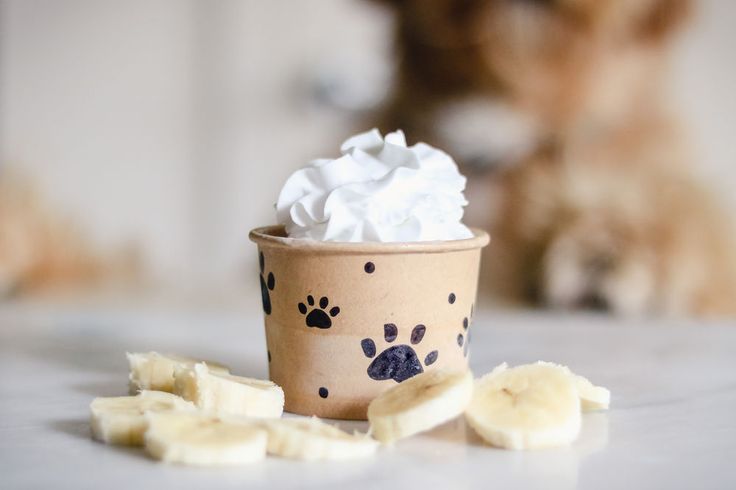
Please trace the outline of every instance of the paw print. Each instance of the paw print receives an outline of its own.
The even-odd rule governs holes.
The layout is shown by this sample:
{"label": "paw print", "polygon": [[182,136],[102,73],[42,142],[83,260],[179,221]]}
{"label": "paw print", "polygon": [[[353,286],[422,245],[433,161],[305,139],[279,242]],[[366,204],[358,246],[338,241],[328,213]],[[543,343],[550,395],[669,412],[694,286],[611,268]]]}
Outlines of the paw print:
{"label": "paw print", "polygon": [[[419,359],[413,347],[407,344],[401,344],[388,347],[372,361],[367,370],[368,376],[375,380],[384,380],[391,379],[400,383],[424,371],[422,363]],[[420,324],[415,326],[411,333],[410,343],[415,346],[422,341],[426,332],[426,327]],[[373,358],[376,354],[376,344],[371,338],[361,340],[361,347],[366,357]],[[398,336],[398,329],[396,324],[384,324],[384,338],[386,342],[391,343],[395,341]],[[424,365],[428,366],[434,363],[438,357],[438,350],[433,350],[424,358]]]}
{"label": "paw print", "polygon": [[[336,317],[340,312],[340,308],[335,306],[329,310],[329,314],[325,311],[329,304],[329,299],[326,297],[322,297],[319,302],[319,306],[315,308],[315,300],[310,294],[307,298],[308,306],[303,303],[299,303],[298,308],[301,314],[306,315],[306,325],[309,327],[315,327],[325,329],[330,328],[332,325],[331,317]],[[313,308],[308,313],[309,308]]]}
{"label": "paw print", "polygon": [[267,279],[264,279],[264,273],[265,261],[264,254],[261,252],[259,256],[260,276],[259,274],[262,297],[262,303],[265,314],[270,315],[272,310],[272,306],[270,296],[270,291],[273,291],[275,287],[275,278],[272,272],[268,273]]}

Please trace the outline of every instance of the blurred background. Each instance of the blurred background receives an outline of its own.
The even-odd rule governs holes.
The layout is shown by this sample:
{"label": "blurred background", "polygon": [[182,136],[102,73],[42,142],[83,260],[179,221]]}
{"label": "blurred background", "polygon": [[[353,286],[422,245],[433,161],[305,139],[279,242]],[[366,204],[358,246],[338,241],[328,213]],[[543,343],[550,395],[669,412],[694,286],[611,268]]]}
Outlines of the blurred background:
{"label": "blurred background", "polygon": [[[255,246],[246,240],[249,228],[274,222],[274,201],[287,175],[315,157],[335,156],[340,141],[362,128],[364,117],[387,97],[394,70],[391,11],[378,2],[355,0],[319,0],[300,2],[282,0],[206,1],[164,0],[99,1],[93,0],[3,0],[0,4],[0,184],[0,192],[33,192],[36,196],[26,204],[41,202],[54,221],[100,256],[138,265],[147,284],[163,290],[199,291],[212,296],[257,288]],[[732,144],[736,123],[736,65],[733,61],[735,11],[726,0],[697,1],[695,16],[675,43],[670,85],[682,116],[692,133],[699,161],[695,167],[736,213],[736,145]],[[0,274],[5,274],[7,292],[12,294],[12,259],[0,249]],[[469,210],[473,216],[484,213],[482,208]]]}

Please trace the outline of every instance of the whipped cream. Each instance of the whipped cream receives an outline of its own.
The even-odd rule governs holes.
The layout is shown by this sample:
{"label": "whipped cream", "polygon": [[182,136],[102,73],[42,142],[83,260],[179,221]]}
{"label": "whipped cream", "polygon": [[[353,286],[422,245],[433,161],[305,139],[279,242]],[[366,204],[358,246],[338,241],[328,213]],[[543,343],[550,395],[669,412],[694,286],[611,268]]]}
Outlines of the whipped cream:
{"label": "whipped cream", "polygon": [[341,146],[342,157],[334,159],[318,159],[291,175],[281,190],[276,206],[278,223],[285,225],[289,237],[325,241],[356,242],[409,242],[463,239],[473,237],[472,233],[461,221],[467,202],[463,193],[466,181],[449,155],[424,143],[408,147],[403,132],[399,131],[387,134],[385,140],[377,129],[348,138]]}

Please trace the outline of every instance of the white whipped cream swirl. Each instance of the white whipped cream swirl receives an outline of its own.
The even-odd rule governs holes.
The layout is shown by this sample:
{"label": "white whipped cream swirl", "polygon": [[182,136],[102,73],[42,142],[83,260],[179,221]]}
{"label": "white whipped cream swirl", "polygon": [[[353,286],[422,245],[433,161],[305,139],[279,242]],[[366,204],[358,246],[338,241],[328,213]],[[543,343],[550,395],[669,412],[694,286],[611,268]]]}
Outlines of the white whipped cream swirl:
{"label": "white whipped cream swirl", "polygon": [[326,241],[355,242],[409,242],[463,239],[473,237],[472,233],[461,221],[466,200],[463,194],[466,181],[449,155],[422,142],[408,148],[402,131],[387,134],[385,140],[377,129],[348,138],[341,146],[342,156],[336,159],[318,159],[291,175],[283,186],[276,205],[278,223],[285,225],[289,237]]}

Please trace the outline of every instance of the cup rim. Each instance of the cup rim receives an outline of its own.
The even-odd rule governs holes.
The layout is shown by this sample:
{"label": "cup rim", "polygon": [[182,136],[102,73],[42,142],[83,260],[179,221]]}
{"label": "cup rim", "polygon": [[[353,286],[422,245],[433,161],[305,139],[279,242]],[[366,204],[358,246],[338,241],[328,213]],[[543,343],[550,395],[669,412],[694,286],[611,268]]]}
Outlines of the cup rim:
{"label": "cup rim", "polygon": [[271,248],[281,248],[296,252],[324,253],[364,254],[437,253],[478,249],[485,247],[490,241],[490,236],[484,230],[477,228],[470,228],[474,236],[466,239],[439,241],[405,242],[346,242],[318,241],[307,239],[299,239],[287,237],[283,224],[253,228],[249,233],[249,239],[260,246]]}

